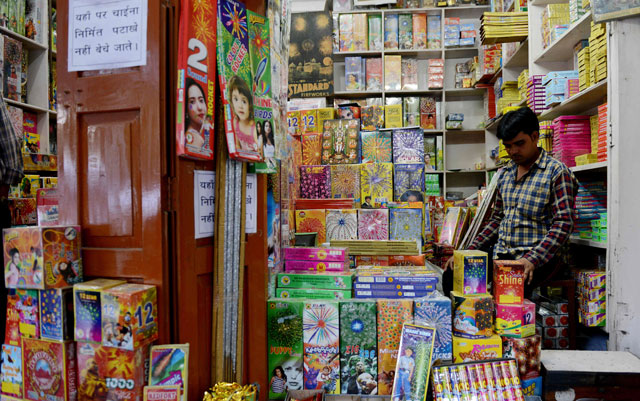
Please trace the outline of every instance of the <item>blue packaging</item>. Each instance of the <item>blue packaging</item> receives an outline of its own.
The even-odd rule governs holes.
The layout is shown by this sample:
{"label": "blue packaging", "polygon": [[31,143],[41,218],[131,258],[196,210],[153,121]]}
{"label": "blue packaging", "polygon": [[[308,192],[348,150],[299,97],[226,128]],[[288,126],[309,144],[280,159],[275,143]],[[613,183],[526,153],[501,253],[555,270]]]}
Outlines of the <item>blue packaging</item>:
{"label": "blue packaging", "polygon": [[521,381],[522,393],[527,396],[542,396],[542,377],[540,376],[535,378]]}
{"label": "blue packaging", "polygon": [[410,291],[392,290],[354,290],[355,298],[378,298],[395,299],[426,297],[433,291],[421,290]]}
{"label": "blue packaging", "polygon": [[475,31],[475,25],[472,23],[468,24],[461,24],[459,25],[460,29],[460,31]]}
{"label": "blue packaging", "polygon": [[433,292],[436,288],[435,284],[431,283],[427,284],[417,283],[408,284],[404,283],[403,284],[397,283],[393,284],[385,283],[355,283],[353,288],[357,290],[368,290],[403,291],[429,291]]}
{"label": "blue packaging", "polygon": [[444,361],[448,361],[452,359],[452,314],[451,299],[447,297],[435,290],[430,296],[423,298],[414,300],[414,316],[416,324],[425,324],[436,329],[436,335],[434,343],[434,351],[432,361],[439,359]]}
{"label": "blue packaging", "polygon": [[472,38],[463,38],[459,40],[459,45],[462,46],[471,46],[475,45],[475,38],[471,37]]}

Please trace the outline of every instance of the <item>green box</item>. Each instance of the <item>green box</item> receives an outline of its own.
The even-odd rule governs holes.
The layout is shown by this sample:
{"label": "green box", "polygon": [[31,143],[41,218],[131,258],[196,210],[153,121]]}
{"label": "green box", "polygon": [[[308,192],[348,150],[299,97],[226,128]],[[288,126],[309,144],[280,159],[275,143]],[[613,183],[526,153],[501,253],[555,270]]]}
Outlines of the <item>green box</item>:
{"label": "green box", "polygon": [[598,242],[602,241],[601,240],[600,234],[598,233],[593,232],[592,235],[592,240]]}
{"label": "green box", "polygon": [[359,394],[368,395],[377,393],[377,377],[378,373],[377,364],[377,306],[375,300],[353,300],[340,302],[340,365],[342,394]]}
{"label": "green box", "polygon": [[413,18],[411,14],[400,14],[399,17],[398,22],[399,36],[398,34],[399,42],[399,49],[413,49]]}
{"label": "green box", "polygon": [[601,220],[599,219],[594,219],[590,221],[592,229],[593,228],[599,228],[601,225]]}
{"label": "green box", "polygon": [[352,298],[352,294],[351,290],[338,290],[320,289],[298,288],[278,288],[276,291],[276,296],[283,299],[292,298],[317,299],[328,299],[335,300],[350,299]]}
{"label": "green box", "polygon": [[[303,371],[303,327],[302,320],[303,302],[296,300],[272,299],[267,302],[267,319],[268,355],[269,378],[270,382],[268,399],[286,399],[286,388],[293,389],[302,389],[304,384]],[[272,390],[280,386],[271,382],[278,368],[282,370],[287,379],[284,391],[276,393]]]}
{"label": "green box", "polygon": [[351,290],[353,278],[353,274],[349,272],[342,272],[338,273],[325,273],[321,274],[315,273],[279,273],[277,280],[277,288],[301,288],[320,289],[343,290]]}

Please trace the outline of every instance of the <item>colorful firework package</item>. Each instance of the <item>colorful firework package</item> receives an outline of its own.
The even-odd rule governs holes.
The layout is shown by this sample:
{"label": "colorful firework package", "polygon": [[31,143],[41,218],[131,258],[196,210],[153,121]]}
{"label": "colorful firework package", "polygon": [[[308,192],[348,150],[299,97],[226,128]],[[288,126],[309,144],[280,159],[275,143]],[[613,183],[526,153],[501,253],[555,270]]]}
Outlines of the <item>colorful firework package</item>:
{"label": "colorful firework package", "polygon": [[22,355],[21,348],[17,346],[2,344],[2,360],[0,378],[1,390],[2,394],[21,399],[23,396],[23,376]]}
{"label": "colorful firework package", "polygon": [[394,164],[394,195],[396,202],[424,202],[424,186],[425,182],[424,177],[424,164]]}
{"label": "colorful firework package", "polygon": [[340,394],[340,379],[339,374],[340,370],[339,325],[338,302],[318,300],[304,303],[303,318],[304,363],[304,388],[308,390],[321,389],[330,394]]}
{"label": "colorful firework package", "polygon": [[18,304],[19,300],[18,296],[9,292],[7,297],[6,320],[4,344],[17,346],[21,346],[20,322],[21,316]]}
{"label": "colorful firework package", "polygon": [[218,49],[218,69],[223,102],[225,131],[230,156],[235,159],[249,161],[262,161],[262,149],[259,150],[254,111],[255,107],[253,99],[251,67],[249,52],[249,42],[247,26],[247,17],[245,5],[235,0],[219,0],[218,5],[217,37]]}
{"label": "colorful firework package", "polygon": [[536,305],[532,302],[526,299],[522,305],[506,304],[495,304],[496,311],[495,316],[495,330],[497,334],[507,337],[528,337],[535,334],[535,319],[536,315],[535,311]]}
{"label": "colorful firework package", "polygon": [[310,133],[318,133],[317,118],[317,110],[313,109],[309,110],[300,110],[301,130],[301,134]]}
{"label": "colorful firework package", "polygon": [[[20,346],[20,338],[39,338],[40,328],[38,303],[39,301],[39,292],[36,290],[8,289],[7,330],[6,336],[10,337],[10,341],[4,341],[8,344]],[[13,333],[9,333],[9,330],[17,330]],[[14,321],[17,321],[17,325],[13,326]]]}
{"label": "colorful firework package", "polygon": [[453,310],[453,331],[455,335],[468,338],[485,338],[490,337],[493,333],[493,322],[494,304],[491,295],[487,294],[478,294],[466,295],[456,291],[451,291],[451,295]]}
{"label": "colorful firework package", "polygon": [[408,128],[406,129],[397,129],[393,130],[393,163],[424,163],[424,136],[422,128]]}
{"label": "colorful firework package", "polygon": [[390,208],[390,240],[407,240],[416,241],[419,250],[422,248],[422,241],[423,207],[421,206],[417,208]]}
{"label": "colorful firework package", "polygon": [[341,210],[326,210],[326,232],[327,240],[348,240],[357,239],[358,234],[357,211],[356,209],[345,209]]}
{"label": "colorful firework package", "polygon": [[395,373],[401,336],[402,327],[404,323],[412,321],[413,300],[397,300],[379,299],[377,302],[377,328],[378,350],[378,395],[389,395],[391,394]]}
{"label": "colorful firework package", "polygon": [[377,393],[377,379],[378,373],[377,364],[378,360],[376,334],[377,327],[376,318],[376,301],[351,301],[340,303],[340,357],[342,394],[359,394],[368,395]]}
{"label": "colorful firework package", "polygon": [[4,49],[0,48],[0,51],[3,51],[4,55],[3,59],[4,63],[2,66],[3,70],[3,74],[0,75],[3,79],[2,85],[0,85],[3,89],[4,97],[16,101],[20,101],[21,91],[21,83],[22,75],[21,71],[22,65],[22,43],[19,41],[3,35],[0,45],[4,43]]}
{"label": "colorful firework package", "polygon": [[386,206],[393,198],[393,163],[370,163],[361,165],[361,198],[362,206],[377,207],[375,208]]}
{"label": "colorful firework package", "polygon": [[317,165],[319,166],[300,166],[300,197],[304,199],[326,199],[331,198],[331,170],[330,166]]}
{"label": "colorful firework package", "polygon": [[24,399],[32,401],[71,401],[76,399],[76,344],[72,342],[56,342],[45,340],[23,338],[22,346],[24,387]]}
{"label": "colorful firework package", "polygon": [[40,334],[41,338],[57,341],[63,341],[73,339],[73,329],[74,325],[73,310],[73,290],[69,288],[67,289],[58,289],[42,290],[40,293]]}
{"label": "colorful firework package", "polygon": [[376,131],[372,132],[361,132],[362,152],[361,163],[388,163],[392,161],[392,150],[391,131]]}
{"label": "colorful firework package", "polygon": [[358,209],[358,239],[365,240],[389,240],[389,209]]}
{"label": "colorful firework package", "polygon": [[324,122],[322,142],[322,164],[353,164],[358,162],[359,158],[359,137],[360,119],[339,119],[337,120],[328,120]]}
{"label": "colorful firework package", "polygon": [[4,241],[5,283],[7,288],[29,288],[38,289],[66,287],[82,281],[83,272],[80,251],[80,228],[76,226],[58,226],[54,227],[27,227],[4,229]]}
{"label": "colorful firework package", "polygon": [[321,154],[322,150],[321,141],[322,135],[318,133],[306,133],[302,135],[302,145],[303,165],[321,165]]}
{"label": "colorful firework package", "polygon": [[284,248],[284,260],[307,260],[330,261],[334,261],[343,262],[348,261],[348,252],[347,248],[339,248],[335,247],[331,248],[318,248],[297,247],[293,248]]}
{"label": "colorful firework package", "polygon": [[345,262],[332,262],[312,260],[310,261],[305,261],[289,260],[285,262],[285,271],[289,272],[293,272],[297,271],[302,272],[323,272],[327,271],[334,272],[341,272],[345,270]]}
{"label": "colorful firework package", "polygon": [[381,128],[384,128],[384,106],[378,105],[371,105],[367,106],[363,106],[361,109],[361,129],[364,131],[374,131]]}
{"label": "colorful firework package", "polygon": [[433,348],[433,360],[439,360],[448,361],[452,359],[452,323],[451,300],[440,293],[435,291],[428,296],[414,301],[414,319],[417,324],[424,325],[435,328],[436,332]]}
{"label": "colorful firework package", "polygon": [[318,244],[324,244],[326,237],[326,218],[324,209],[313,209],[309,210],[295,210],[295,222],[296,232],[301,233],[317,233],[316,242]]}
{"label": "colorful firework package", "polygon": [[[143,393],[143,388],[146,381],[145,373],[148,366],[149,350],[148,345],[133,351],[103,346],[99,344],[83,343],[77,343],[78,400],[115,399],[130,401],[141,400]],[[105,385],[99,385],[100,381]]]}
{"label": "colorful firework package", "polygon": [[453,290],[466,295],[473,294],[483,294],[487,292],[487,264],[488,256],[486,252],[471,250],[456,250],[454,253],[454,277]]}
{"label": "colorful firework package", "polygon": [[111,347],[116,347],[128,350],[133,350],[153,341],[158,338],[157,299],[156,286],[131,283],[127,283],[113,288],[108,289],[102,292],[102,344]]}
{"label": "colorful firework package", "polygon": [[269,399],[285,399],[287,388],[291,390],[301,390],[303,386],[303,323],[302,316],[303,302],[296,300],[269,300],[267,304],[267,330],[268,352],[268,366],[270,378]]}
{"label": "colorful firework package", "polygon": [[432,377],[434,400],[439,401],[451,401],[477,399],[484,400],[525,401],[522,393],[520,380],[517,374],[517,367],[515,361],[511,360],[498,360],[479,363],[475,362],[434,367]]}
{"label": "colorful firework package", "polygon": [[143,401],[181,401],[181,391],[180,386],[145,386],[143,390]]}
{"label": "colorful firework package", "polygon": [[484,360],[502,357],[502,339],[497,335],[493,335],[487,338],[465,338],[454,335],[452,338],[452,346],[453,352],[452,357],[454,363],[458,363],[462,362]]}
{"label": "colorful firework package", "polygon": [[215,60],[214,55],[216,51],[216,3],[211,0],[200,1],[188,0],[181,2],[179,29],[178,54],[178,74],[176,130],[176,151],[178,155],[209,160],[213,159],[214,137],[214,130],[213,117],[215,110]]}
{"label": "colorful firework package", "polygon": [[126,283],[122,280],[102,279],[96,279],[87,282],[74,285],[74,312],[75,330],[74,335],[75,341],[101,343],[102,339],[102,292],[108,289]]}
{"label": "colorful firework package", "polygon": [[292,288],[290,289],[276,288],[276,297],[285,299],[292,298],[334,300],[351,299],[352,295],[351,290],[331,290],[307,288]]}
{"label": "colorful firework package", "polygon": [[401,400],[426,401],[432,359],[433,347],[435,336],[435,329],[430,327],[405,323],[402,329],[402,333],[398,353],[398,358],[394,380],[393,389],[391,396],[393,400]]}
{"label": "colorful firework package", "polygon": [[334,199],[354,199],[354,207],[359,208],[361,200],[360,197],[360,166],[357,164],[347,164],[343,165],[331,165],[331,197]]}
{"label": "colorful firework package", "polygon": [[188,387],[189,344],[174,344],[172,345],[161,345],[151,346],[149,365],[149,373],[148,384],[152,386],[159,385],[178,385],[182,387],[183,394]]}
{"label": "colorful firework package", "polygon": [[535,335],[525,338],[502,338],[503,356],[509,358],[515,358],[518,364],[518,372],[522,380],[532,379],[540,375],[541,361],[540,362],[541,352],[541,335]]}
{"label": "colorful firework package", "polygon": [[497,304],[509,304],[522,305],[524,298],[524,264],[517,261],[509,261],[495,260],[493,272],[493,292],[494,298]]}

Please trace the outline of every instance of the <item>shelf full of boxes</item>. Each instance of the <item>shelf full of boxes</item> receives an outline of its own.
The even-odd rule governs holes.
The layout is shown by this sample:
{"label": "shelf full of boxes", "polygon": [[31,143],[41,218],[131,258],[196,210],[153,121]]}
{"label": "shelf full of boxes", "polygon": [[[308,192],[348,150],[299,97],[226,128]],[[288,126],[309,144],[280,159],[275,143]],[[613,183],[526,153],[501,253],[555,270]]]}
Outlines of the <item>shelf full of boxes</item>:
{"label": "shelf full of boxes", "polygon": [[[36,0],[27,2],[2,2],[0,9],[0,61],[2,67],[0,86],[15,132],[24,137],[23,156],[25,177],[19,185],[11,188],[9,193],[12,221],[12,225],[38,225],[37,204],[42,205],[40,219],[50,223],[58,213],[53,188],[57,187],[56,104],[55,74],[56,34],[55,1]],[[40,194],[40,203],[36,198]],[[41,187],[46,190],[38,191]]]}

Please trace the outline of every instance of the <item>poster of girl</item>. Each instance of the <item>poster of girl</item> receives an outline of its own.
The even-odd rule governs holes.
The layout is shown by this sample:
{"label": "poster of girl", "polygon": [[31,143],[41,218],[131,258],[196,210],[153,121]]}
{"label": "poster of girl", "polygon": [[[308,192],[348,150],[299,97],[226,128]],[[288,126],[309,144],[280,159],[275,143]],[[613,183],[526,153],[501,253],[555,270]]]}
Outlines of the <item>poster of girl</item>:
{"label": "poster of girl", "polygon": [[190,151],[194,153],[206,155],[211,153],[210,139],[213,132],[212,128],[213,126],[207,108],[207,102],[205,93],[200,83],[191,78],[187,78],[185,83],[186,95],[187,99],[185,111],[185,147]]}
{"label": "poster of girl", "polygon": [[256,128],[256,124],[254,120],[254,115],[253,96],[249,87],[245,81],[235,74],[230,81],[227,89],[231,105],[233,129],[235,136],[236,147],[238,151],[262,153],[262,149],[259,149]]}

